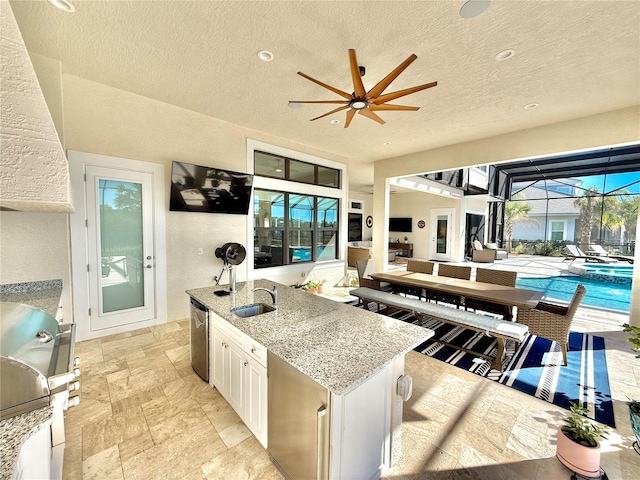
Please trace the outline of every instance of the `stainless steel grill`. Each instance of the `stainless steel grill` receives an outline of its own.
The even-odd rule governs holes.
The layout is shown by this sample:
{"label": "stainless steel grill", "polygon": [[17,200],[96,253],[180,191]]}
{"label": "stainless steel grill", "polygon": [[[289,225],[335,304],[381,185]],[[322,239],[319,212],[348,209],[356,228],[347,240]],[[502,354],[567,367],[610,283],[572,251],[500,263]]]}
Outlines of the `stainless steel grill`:
{"label": "stainless steel grill", "polygon": [[0,302],[0,420],[27,413],[43,407],[52,406],[50,455],[48,459],[48,479],[59,480],[62,476],[65,442],[64,413],[68,408],[79,403],[79,359],[74,356],[75,334],[75,324],[58,323],[55,319],[42,310],[19,303]]}

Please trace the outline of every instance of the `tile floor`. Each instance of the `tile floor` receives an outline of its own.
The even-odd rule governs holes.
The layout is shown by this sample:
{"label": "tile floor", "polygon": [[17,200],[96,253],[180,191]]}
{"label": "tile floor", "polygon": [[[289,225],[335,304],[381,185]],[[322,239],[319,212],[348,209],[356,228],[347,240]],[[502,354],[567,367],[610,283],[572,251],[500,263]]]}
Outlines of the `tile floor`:
{"label": "tile floor", "polygon": [[[282,479],[269,460],[268,456],[220,394],[199,379],[190,368],[188,320],[181,320],[165,325],[78,343],[77,352],[82,361],[81,404],[68,411],[64,479]],[[414,395],[404,406],[402,457],[386,474],[385,479],[530,479],[551,480],[569,478],[571,473],[555,459],[555,431],[566,411],[540,400],[411,351],[407,356],[406,372],[414,378]],[[631,448],[632,438],[625,401],[629,397],[640,398],[640,360],[636,360],[618,325],[627,319],[581,308],[574,323],[574,330],[596,332],[606,338],[607,356],[617,427],[603,443],[602,465],[610,479],[639,480],[640,458]]]}

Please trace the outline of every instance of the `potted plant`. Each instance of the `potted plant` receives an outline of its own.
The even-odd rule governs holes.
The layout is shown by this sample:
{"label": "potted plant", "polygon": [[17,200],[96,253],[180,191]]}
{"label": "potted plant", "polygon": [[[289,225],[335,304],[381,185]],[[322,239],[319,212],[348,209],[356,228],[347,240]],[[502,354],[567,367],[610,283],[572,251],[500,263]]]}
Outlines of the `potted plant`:
{"label": "potted plant", "polygon": [[323,286],[326,281],[327,280],[323,279],[317,282],[317,293],[322,294],[323,292]]}
{"label": "potted plant", "polygon": [[110,263],[113,261],[113,257],[101,257],[101,272],[103,277],[107,277],[110,273],[111,269]]}
{"label": "potted plant", "polygon": [[[636,438],[636,440],[633,445],[636,452],[640,454],[640,400],[631,400],[628,402],[630,421],[632,430]],[[634,352],[638,353],[635,358],[640,358],[640,327],[632,326],[628,324],[623,324],[624,330],[626,332],[632,333],[632,336],[627,338],[628,341],[632,343]]]}
{"label": "potted plant", "polygon": [[318,283],[314,281],[310,281],[306,283],[305,286],[306,291],[312,294],[316,294],[317,292],[318,287]]}
{"label": "potted plant", "polygon": [[600,472],[600,459],[601,451],[598,437],[606,438],[608,428],[599,426],[586,417],[587,409],[578,405],[577,403],[571,402],[571,413],[565,420],[565,425],[559,427],[557,434],[557,458],[569,469],[581,475],[588,477],[597,477]]}

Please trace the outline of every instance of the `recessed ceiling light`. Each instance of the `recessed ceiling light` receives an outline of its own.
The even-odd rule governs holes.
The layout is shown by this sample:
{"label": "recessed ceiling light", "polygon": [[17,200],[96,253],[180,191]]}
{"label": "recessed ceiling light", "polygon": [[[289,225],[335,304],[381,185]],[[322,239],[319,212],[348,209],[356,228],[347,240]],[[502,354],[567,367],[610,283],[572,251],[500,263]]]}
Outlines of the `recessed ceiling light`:
{"label": "recessed ceiling light", "polygon": [[74,5],[68,0],[48,0],[49,3],[55,7],[65,12],[70,13],[74,13],[75,9]]}
{"label": "recessed ceiling light", "polygon": [[391,145],[391,142],[387,141],[388,142],[383,142],[382,146],[383,144],[383,146],[387,146]]}
{"label": "recessed ceiling light", "polygon": [[469,0],[460,8],[460,16],[464,18],[473,18],[480,15],[488,9],[490,5],[490,0]]}
{"label": "recessed ceiling light", "polygon": [[495,60],[499,61],[503,61],[512,57],[515,55],[515,50],[511,49],[507,49],[502,51],[495,55]]}
{"label": "recessed ceiling light", "polygon": [[267,62],[272,61],[274,58],[274,54],[268,51],[264,50],[263,51],[259,51],[257,55],[260,60]]}
{"label": "recessed ceiling light", "polygon": [[336,119],[332,119],[331,121],[330,119],[330,123],[334,125],[336,125],[340,124],[340,120]]}
{"label": "recessed ceiling light", "polygon": [[288,105],[288,107],[294,109],[298,109],[302,108],[302,104],[301,103],[293,102],[289,102]]}
{"label": "recessed ceiling light", "polygon": [[538,107],[540,105],[537,103],[531,103],[526,105],[522,108],[527,109],[534,109]]}

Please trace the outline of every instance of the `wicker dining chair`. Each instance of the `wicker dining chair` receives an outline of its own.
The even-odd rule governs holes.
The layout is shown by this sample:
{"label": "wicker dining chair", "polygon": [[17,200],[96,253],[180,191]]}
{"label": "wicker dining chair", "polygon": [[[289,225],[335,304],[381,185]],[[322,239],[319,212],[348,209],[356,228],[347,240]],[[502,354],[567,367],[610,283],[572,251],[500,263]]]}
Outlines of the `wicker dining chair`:
{"label": "wicker dining chair", "polygon": [[381,282],[372,278],[368,276],[369,270],[372,264],[372,260],[368,259],[364,259],[356,261],[356,267],[358,275],[360,287],[366,287],[378,290],[387,291],[391,291],[391,285],[386,282]]}
{"label": "wicker dining chair", "polygon": [[[514,287],[516,286],[517,272],[513,271],[508,271],[489,269],[477,268],[476,275],[476,282],[488,283],[490,284]],[[481,310],[481,311],[503,315],[506,320],[512,320],[513,316],[513,307],[507,306],[470,298],[465,298],[465,309]]]}
{"label": "wicker dining chair", "polygon": [[518,309],[517,318],[517,322],[529,326],[529,333],[557,342],[561,348],[563,356],[564,365],[567,366],[567,353],[569,332],[572,321],[578,307],[586,293],[586,288],[582,284],[578,285],[569,306],[563,306],[541,302],[533,309]]}
{"label": "wicker dining chair", "polygon": [[[449,264],[439,264],[437,275],[442,276],[461,279],[465,280],[469,280],[471,275],[471,267],[451,265]],[[454,304],[458,309],[464,302],[464,298],[458,295],[454,295],[430,291],[426,291],[427,299],[432,300],[436,302],[440,301],[445,303]]]}
{"label": "wicker dining chair", "polygon": [[[434,267],[434,263],[426,260],[414,259],[409,259],[407,263],[406,270],[409,272],[433,274]],[[416,296],[421,299],[426,297],[425,290],[420,288],[396,285],[394,288],[397,293],[412,295]]]}
{"label": "wicker dining chair", "polygon": [[406,270],[409,271],[418,273],[433,274],[434,268],[434,263],[429,261],[416,259],[408,259]]}

